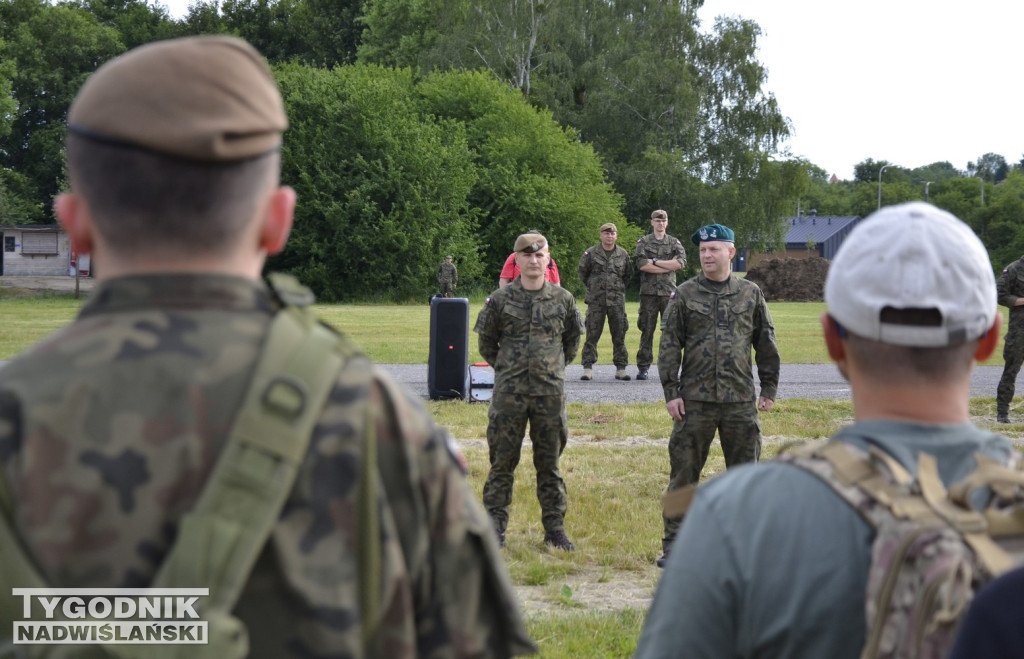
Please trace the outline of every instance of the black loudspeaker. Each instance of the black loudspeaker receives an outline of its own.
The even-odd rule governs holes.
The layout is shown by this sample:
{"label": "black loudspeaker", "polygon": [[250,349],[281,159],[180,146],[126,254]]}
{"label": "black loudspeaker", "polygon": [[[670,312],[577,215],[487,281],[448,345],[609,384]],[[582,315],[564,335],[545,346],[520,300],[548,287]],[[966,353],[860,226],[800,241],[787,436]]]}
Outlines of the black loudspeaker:
{"label": "black loudspeaker", "polygon": [[430,346],[428,364],[428,393],[431,400],[458,398],[465,399],[468,362],[469,302],[467,298],[444,298],[436,297],[431,300],[430,335]]}

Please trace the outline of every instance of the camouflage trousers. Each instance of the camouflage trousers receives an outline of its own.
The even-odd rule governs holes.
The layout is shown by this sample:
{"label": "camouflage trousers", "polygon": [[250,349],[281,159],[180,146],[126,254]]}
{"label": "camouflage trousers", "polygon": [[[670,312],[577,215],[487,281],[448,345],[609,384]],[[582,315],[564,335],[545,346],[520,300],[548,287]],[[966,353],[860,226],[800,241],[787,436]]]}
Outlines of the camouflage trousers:
{"label": "camouflage trousers", "polygon": [[624,305],[594,305],[588,305],[585,322],[586,330],[586,337],[581,356],[581,362],[584,367],[589,367],[598,361],[597,344],[601,338],[606,317],[611,334],[613,347],[613,364],[620,369],[624,369],[628,363],[628,355],[625,344],[625,336],[628,330],[628,322]]}
{"label": "camouflage trousers", "polygon": [[653,350],[653,341],[655,332],[658,327],[659,314],[663,315],[670,299],[669,296],[641,295],[637,326],[641,333],[639,348],[636,357],[637,370],[646,371],[654,361]]}
{"label": "camouflage trousers", "polygon": [[1007,414],[1015,392],[1015,382],[1024,358],[1024,324],[1018,324],[1014,326],[1012,322],[1006,335],[1003,353],[1005,363],[1001,378],[997,387],[997,414]]}
{"label": "camouflage trousers", "polygon": [[564,519],[567,508],[567,494],[564,482],[559,470],[559,458],[567,443],[568,429],[564,395],[552,396],[533,396],[495,392],[489,408],[487,434],[490,462],[490,470],[483,489],[483,503],[498,531],[504,532],[507,526],[514,482],[514,472],[519,462],[527,421],[533,448],[533,461],[536,472],[537,494],[542,514],[542,522],[545,532],[564,531]]}
{"label": "camouflage trousers", "polygon": [[[758,461],[761,453],[761,430],[756,405],[753,401],[736,403],[714,403],[686,400],[684,404],[686,413],[683,420],[674,422],[668,446],[670,466],[669,492],[697,482],[708,457],[711,444],[717,429],[727,468],[746,463]],[[663,517],[664,525],[663,550],[667,552],[679,529],[682,519]]]}
{"label": "camouflage trousers", "polygon": [[443,280],[439,282],[440,286],[440,293],[441,297],[448,298],[453,298],[453,286],[451,281]]}

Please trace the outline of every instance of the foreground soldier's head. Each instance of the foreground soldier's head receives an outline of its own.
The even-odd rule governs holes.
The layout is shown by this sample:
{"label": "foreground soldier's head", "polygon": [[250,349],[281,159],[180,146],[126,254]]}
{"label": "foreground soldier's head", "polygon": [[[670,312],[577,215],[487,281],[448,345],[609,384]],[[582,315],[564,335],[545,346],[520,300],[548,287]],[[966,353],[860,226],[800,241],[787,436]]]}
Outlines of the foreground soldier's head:
{"label": "foreground soldier's head", "polygon": [[951,422],[967,420],[967,387],[973,362],[990,356],[998,342],[1000,317],[996,313],[995,282],[987,251],[970,228],[951,214],[926,203],[914,202],[885,208],[865,219],[846,239],[830,267],[824,291],[828,312],[821,317],[829,353],[853,388],[855,415],[871,408],[873,417],[912,418],[934,422]]}
{"label": "foreground soldier's head", "polygon": [[133,50],[103,65],[83,86],[69,110],[67,152],[71,191],[58,196],[54,208],[78,253],[94,253],[100,277],[142,272],[204,271],[258,277],[265,257],[282,249],[291,226],[295,201],[294,191],[279,186],[281,134],[288,127],[282,100],[268,67],[255,49],[240,39],[225,37],[194,37],[153,43]]}

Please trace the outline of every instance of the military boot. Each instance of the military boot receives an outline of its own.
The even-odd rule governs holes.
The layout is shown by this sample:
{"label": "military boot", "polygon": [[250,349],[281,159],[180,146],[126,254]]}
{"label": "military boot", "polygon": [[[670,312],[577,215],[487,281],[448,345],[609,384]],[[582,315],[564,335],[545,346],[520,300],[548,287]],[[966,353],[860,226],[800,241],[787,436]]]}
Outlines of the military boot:
{"label": "military boot", "polygon": [[615,379],[620,380],[627,381],[631,379],[629,375],[626,372],[625,368],[619,368],[616,370]]}
{"label": "military boot", "polygon": [[648,380],[648,369],[638,369],[638,372],[636,376],[636,380]]}
{"label": "military boot", "polygon": [[574,544],[569,540],[564,531],[557,531],[547,532],[544,537],[544,544],[565,551],[570,552],[575,551],[576,548]]}
{"label": "military boot", "polygon": [[592,367],[584,366],[583,373],[580,379],[583,381],[588,381],[592,380],[593,375],[593,371]]}
{"label": "military boot", "polygon": [[999,423],[1003,423],[1007,424],[1010,423],[1008,416],[1008,413],[1004,412],[999,412],[1001,413],[997,413],[996,421]]}

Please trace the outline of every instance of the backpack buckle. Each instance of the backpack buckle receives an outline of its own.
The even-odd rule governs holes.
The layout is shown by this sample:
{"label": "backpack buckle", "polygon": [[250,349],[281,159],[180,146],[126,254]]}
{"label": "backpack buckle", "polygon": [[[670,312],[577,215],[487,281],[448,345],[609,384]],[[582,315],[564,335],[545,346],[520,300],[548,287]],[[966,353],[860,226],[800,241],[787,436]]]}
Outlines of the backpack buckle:
{"label": "backpack buckle", "polygon": [[305,408],[308,395],[304,384],[295,378],[288,376],[276,376],[267,384],[261,399],[264,406],[291,420],[299,417]]}

